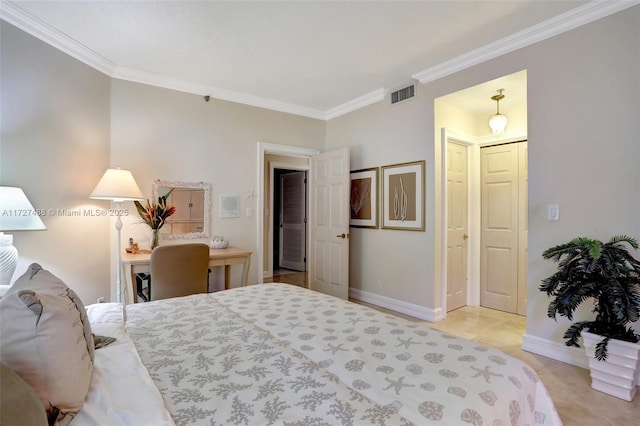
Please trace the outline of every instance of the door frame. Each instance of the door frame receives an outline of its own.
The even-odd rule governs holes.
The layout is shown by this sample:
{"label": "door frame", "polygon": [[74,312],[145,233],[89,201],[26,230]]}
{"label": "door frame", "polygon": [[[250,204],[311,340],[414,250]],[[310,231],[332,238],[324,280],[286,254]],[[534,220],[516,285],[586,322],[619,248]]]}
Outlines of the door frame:
{"label": "door frame", "polygon": [[442,319],[446,319],[447,311],[447,209],[447,193],[446,189],[447,179],[447,144],[449,140],[464,145],[468,146],[467,168],[468,174],[468,195],[467,212],[469,243],[467,247],[468,270],[467,295],[467,306],[480,306],[480,217],[481,209],[480,164],[480,147],[527,140],[527,132],[517,132],[495,136],[476,137],[442,127],[441,132],[441,173],[440,177],[441,189],[441,197],[440,201],[441,209],[440,269],[441,287],[440,297],[442,312]]}
{"label": "door frame", "polygon": [[[300,165],[275,162],[270,164],[270,179],[271,187],[269,192],[271,211],[270,218],[273,213],[274,199],[273,186],[274,184],[275,170],[278,169],[302,171],[306,172],[307,179],[305,194],[306,205],[305,206],[305,212],[307,219],[309,211],[308,208],[310,199],[309,198],[309,165],[298,164]],[[273,244],[274,230],[272,226],[270,226],[268,234],[269,253],[268,260],[268,270],[263,271],[264,277],[269,277],[273,276],[273,259],[274,255],[273,250]],[[308,249],[308,241],[309,233],[308,226],[305,226],[306,250]],[[305,270],[308,270],[308,266],[305,264]],[[309,254],[307,250],[305,254]]]}
{"label": "door frame", "polygon": [[[259,284],[263,284],[265,275],[264,266],[264,243],[265,193],[264,195],[265,166],[264,162],[266,154],[270,154],[310,159],[309,158],[320,153],[321,150],[258,141],[257,146],[257,185],[258,189],[257,194],[258,217],[257,224],[257,267],[258,271],[257,276],[257,280]],[[309,253],[310,246],[309,227],[307,227],[307,253]],[[271,274],[273,271],[272,258],[273,254],[270,246],[268,259],[271,258]],[[311,173],[308,173],[307,180],[307,186],[311,186],[312,178]],[[308,208],[311,209],[311,200],[308,198]],[[307,269],[309,268],[309,264],[312,260],[308,258]],[[272,199],[272,190],[269,195]],[[272,211],[268,217],[271,218]]]}

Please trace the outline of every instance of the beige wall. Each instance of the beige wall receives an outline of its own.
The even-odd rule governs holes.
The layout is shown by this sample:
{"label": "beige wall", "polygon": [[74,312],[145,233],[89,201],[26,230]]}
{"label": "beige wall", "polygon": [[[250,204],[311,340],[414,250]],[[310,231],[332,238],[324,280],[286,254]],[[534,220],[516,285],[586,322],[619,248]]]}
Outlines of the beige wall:
{"label": "beige wall", "polygon": [[[560,342],[566,323],[561,320],[556,323],[546,317],[547,298],[537,290],[541,280],[553,271],[554,265],[541,260],[541,253],[546,248],[580,235],[606,238],[619,233],[640,236],[640,196],[637,189],[640,183],[640,169],[637,164],[640,153],[640,5],[529,47],[418,87],[416,99],[393,107],[386,102],[376,104],[330,121],[327,125],[327,149],[350,146],[352,169],[426,159],[426,232],[352,229],[352,263],[351,284],[356,288],[436,309],[440,300],[439,272],[440,182],[440,144],[434,124],[434,99],[526,68],[528,77],[529,192],[528,334]],[[560,203],[561,221],[547,221],[547,204]],[[375,280],[383,280],[383,291],[375,290]]]}
{"label": "beige wall", "polygon": [[[325,122],[214,99],[207,103],[199,96],[109,78],[0,20],[2,46],[2,105],[0,151],[0,178],[2,185],[22,186],[36,208],[61,209],[74,212],[86,208],[109,208],[109,202],[90,200],[89,195],[107,167],[117,166],[131,170],[145,196],[150,197],[152,182],[157,178],[178,181],[208,182],[212,184],[211,235],[224,235],[232,244],[247,248],[258,254],[256,198],[246,197],[251,191],[257,192],[257,141],[321,149],[325,139]],[[18,271],[22,272],[30,262],[37,261],[57,274],[77,292],[85,303],[94,303],[99,296],[109,299],[115,295],[115,236],[114,221],[104,217],[58,217],[43,217],[47,231],[14,233],[14,243],[20,252]],[[124,245],[130,236],[143,245],[148,244],[149,228],[141,224],[132,203],[123,203],[130,214],[124,221],[121,240]],[[219,218],[219,196],[223,195],[241,195],[241,219],[223,219]],[[255,258],[248,278],[251,283],[257,281]],[[252,219],[246,216],[246,207],[254,208]],[[232,279],[238,283],[240,271],[234,269]]]}
{"label": "beige wall", "polygon": [[109,235],[109,221],[108,217],[74,216],[62,216],[61,211],[83,214],[84,209],[108,208],[110,204],[88,199],[89,195],[109,164],[109,141],[110,135],[109,116],[110,78],[0,20],[1,59],[0,136],[0,181],[2,185],[22,187],[36,209],[55,210],[43,218],[47,231],[14,232],[14,244],[19,252],[19,262],[14,278],[22,274],[30,262],[37,262],[57,275],[71,286],[85,303],[95,303],[98,297],[109,298]]}
{"label": "beige wall", "polygon": [[[211,227],[212,235],[222,235],[233,245],[249,249],[255,252],[248,282],[257,282],[258,276],[256,256],[262,255],[262,247],[257,248],[257,198],[246,197],[251,191],[257,195],[257,145],[258,141],[318,149],[323,148],[325,136],[325,124],[321,121],[215,99],[207,103],[203,97],[115,79],[112,83],[111,114],[111,163],[131,170],[144,194],[149,197],[154,179],[194,182],[209,182],[212,186]],[[131,237],[145,245],[148,239],[149,229],[134,215],[126,219],[122,237],[123,243]],[[219,218],[219,195],[239,195],[241,202],[241,218]],[[237,283],[240,279],[241,268],[232,268],[232,280]],[[253,208],[253,217],[247,217],[246,209]]]}

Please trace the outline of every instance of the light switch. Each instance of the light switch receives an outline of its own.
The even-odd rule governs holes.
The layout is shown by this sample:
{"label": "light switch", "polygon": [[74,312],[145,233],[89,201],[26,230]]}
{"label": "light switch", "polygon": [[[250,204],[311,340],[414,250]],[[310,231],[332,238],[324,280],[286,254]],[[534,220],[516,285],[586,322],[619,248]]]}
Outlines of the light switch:
{"label": "light switch", "polygon": [[246,216],[250,218],[251,216],[252,218],[253,213],[253,209],[249,207],[247,208],[246,209]]}
{"label": "light switch", "polygon": [[548,205],[548,220],[553,221],[558,221],[559,219],[559,205],[557,204],[552,204]]}

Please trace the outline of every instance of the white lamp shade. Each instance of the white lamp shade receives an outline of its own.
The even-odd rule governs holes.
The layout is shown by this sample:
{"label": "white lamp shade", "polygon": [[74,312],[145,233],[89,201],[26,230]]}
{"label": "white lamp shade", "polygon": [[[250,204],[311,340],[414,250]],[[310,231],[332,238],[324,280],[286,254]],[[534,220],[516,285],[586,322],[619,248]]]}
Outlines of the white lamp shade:
{"label": "white lamp shade", "polygon": [[107,169],[102,177],[92,192],[89,198],[96,199],[110,200],[118,202],[142,199],[144,198],[131,172],[128,170],[118,168],[114,169]]}
{"label": "white lamp shade", "polygon": [[494,114],[489,121],[489,125],[492,130],[493,133],[500,133],[504,131],[508,122],[508,121],[507,117],[501,114]]}
{"label": "white lamp shade", "polygon": [[0,186],[0,231],[44,230],[47,228],[40,218],[38,213],[29,201],[22,189],[17,187]]}

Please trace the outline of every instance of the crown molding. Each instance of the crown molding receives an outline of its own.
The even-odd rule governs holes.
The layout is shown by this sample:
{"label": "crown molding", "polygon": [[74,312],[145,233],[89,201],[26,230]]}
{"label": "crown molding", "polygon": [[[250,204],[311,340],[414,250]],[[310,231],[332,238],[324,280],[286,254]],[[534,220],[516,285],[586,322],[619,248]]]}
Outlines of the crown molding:
{"label": "crown molding", "polygon": [[344,103],[324,112],[325,120],[329,120],[345,114],[383,100],[388,90],[385,88],[381,88],[359,97],[351,101]]}
{"label": "crown molding", "polygon": [[631,1],[593,1],[506,37],[424,70],[411,76],[424,84],[452,74],[495,58],[549,38],[639,4],[640,1],[635,0]]}
{"label": "crown molding", "polygon": [[[12,2],[5,0],[0,1],[0,18],[93,68],[113,78],[200,95],[205,95],[224,100],[291,114],[327,121],[340,116],[383,100],[388,92],[387,88],[381,88],[325,111],[310,108],[270,99],[213,87],[119,66],[110,60],[104,57],[28,13]],[[554,36],[633,6],[640,4],[639,0],[623,1],[599,1],[595,0],[514,34],[412,75],[411,77],[423,84],[430,82]]]}
{"label": "crown molding", "polygon": [[184,80],[172,78],[148,72],[133,69],[125,67],[117,66],[111,76],[112,78],[164,88],[203,96],[208,95],[214,98],[272,110],[316,119],[325,120],[325,113],[319,110],[303,107],[296,105],[233,91],[217,88],[211,86],[189,82]]}
{"label": "crown molding", "polygon": [[63,33],[57,30],[30,14],[11,2],[3,0],[0,4],[0,19],[1,19],[15,26],[31,35],[93,68],[105,74],[110,75],[116,67],[115,63],[97,53]]}

